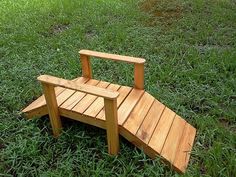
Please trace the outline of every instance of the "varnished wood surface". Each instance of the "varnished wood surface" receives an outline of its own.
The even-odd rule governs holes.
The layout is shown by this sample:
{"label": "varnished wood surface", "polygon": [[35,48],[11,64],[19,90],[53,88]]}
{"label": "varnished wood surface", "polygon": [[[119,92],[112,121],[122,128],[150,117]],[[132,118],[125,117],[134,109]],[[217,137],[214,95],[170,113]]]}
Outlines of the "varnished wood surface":
{"label": "varnished wood surface", "polygon": [[[175,170],[181,173],[185,173],[190,157],[190,153],[192,149],[196,133],[196,129],[169,108],[161,103],[148,93],[142,90],[110,83],[82,77],[77,79],[77,81],[72,81],[89,86],[95,86],[99,89],[103,89],[103,92],[116,92],[120,95],[117,96],[116,103],[110,101],[106,101],[107,105],[107,113],[105,114],[104,98],[104,94],[90,94],[87,92],[76,91],[69,88],[55,87],[55,95],[57,102],[59,114],[66,117],[108,130],[107,131],[109,148],[109,152],[112,154],[118,154],[119,142],[118,133],[119,133],[151,157],[154,158],[158,155]],[[48,113],[44,96],[41,97],[26,108],[24,109],[25,113],[29,112],[31,116],[43,110],[45,114]],[[118,122],[115,126],[114,122]]]}

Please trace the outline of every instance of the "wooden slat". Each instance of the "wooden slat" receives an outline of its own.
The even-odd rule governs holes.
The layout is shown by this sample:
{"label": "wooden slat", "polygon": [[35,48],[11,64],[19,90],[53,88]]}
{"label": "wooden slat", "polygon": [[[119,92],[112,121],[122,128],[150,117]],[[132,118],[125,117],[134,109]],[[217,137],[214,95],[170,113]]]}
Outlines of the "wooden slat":
{"label": "wooden slat", "polygon": [[163,104],[156,100],[155,99],[154,103],[148,113],[145,118],[136,135],[138,137],[144,142],[145,142],[147,145],[152,135],[155,128],[158,123],[161,116],[165,107]]}
{"label": "wooden slat", "polygon": [[[22,110],[23,113],[27,113],[31,111],[32,112],[37,115],[37,114],[41,115],[41,112],[45,112],[44,109],[46,105],[46,101],[44,95],[41,95],[39,98],[34,101],[28,106]],[[56,87],[54,88],[55,92],[55,95],[58,96],[66,89],[61,87]],[[81,79],[84,77],[79,77],[77,78],[72,80],[72,81],[76,81]]]}
{"label": "wooden slat", "polygon": [[[79,92],[78,91],[74,93],[73,96],[68,99],[61,105],[60,104],[60,108],[71,110],[86,94],[87,93]],[[89,85],[93,85],[94,86],[98,84],[100,82],[97,80],[91,79],[85,84]]]}
{"label": "wooden slat", "polygon": [[[32,102],[32,103],[22,110],[23,114],[24,113],[28,112],[32,110],[40,107],[46,105],[46,101],[44,95],[41,95],[39,98]],[[57,97],[61,92],[62,92],[66,89],[65,88],[59,87],[55,87],[55,93]]]}
{"label": "wooden slat", "polygon": [[128,96],[121,105],[118,110],[118,124],[121,125],[122,125],[129,115],[141,97],[143,95],[144,91],[142,90],[137,89],[133,89]]}
{"label": "wooden slat", "polygon": [[174,161],[178,147],[179,143],[183,133],[186,122],[186,121],[177,115],[175,117],[172,125],[163,148],[161,152],[161,156],[165,158],[167,160],[172,164],[174,163]]}
{"label": "wooden slat", "polygon": [[[79,113],[83,113],[96,99],[97,98],[98,98],[97,96],[89,94],[88,94],[83,98],[82,99],[82,100],[77,103],[77,104],[72,110]],[[97,87],[102,88],[106,88],[110,83],[102,81],[100,81],[97,86]]]}
{"label": "wooden slat", "polygon": [[154,101],[154,97],[153,97],[149,94],[146,92],[145,92],[140,100],[123,125],[123,127],[127,129],[130,132],[135,135],[140,126],[149,110],[152,105]]}
{"label": "wooden slat", "polygon": [[[57,96],[57,103],[59,107],[62,103],[63,103],[71,96],[76,92],[75,90],[67,89],[65,89],[61,94]],[[74,81],[75,83],[82,84],[86,83],[89,79],[84,77],[79,78],[78,80]]]}
{"label": "wooden slat", "polygon": [[[117,99],[117,105],[119,109],[120,106],[122,102],[123,104],[123,102],[129,93],[131,92],[132,88],[130,87],[125,86],[121,86],[119,90],[118,89],[119,95]],[[105,113],[103,108],[98,115],[95,117],[98,119],[105,120]]]}
{"label": "wooden slat", "polygon": [[[93,117],[96,117],[99,112],[101,111],[104,106],[104,99],[102,97],[98,97],[89,107],[83,114]],[[115,84],[110,84],[107,88],[108,90],[117,91],[120,87],[119,85]]]}
{"label": "wooden slat", "polygon": [[160,154],[167,136],[174,119],[175,115],[175,113],[169,109],[170,108],[165,107],[164,111],[159,121],[158,125],[157,125],[151,138],[148,145],[152,148],[159,154]]}
{"label": "wooden slat", "polygon": [[179,145],[173,165],[177,168],[178,168],[179,171],[184,172],[185,172],[186,169],[190,158],[190,152],[191,152],[194,141],[194,140],[196,133],[196,129],[189,124],[187,122],[181,139]]}
{"label": "wooden slat", "polygon": [[72,81],[63,79],[61,78],[56,77],[47,75],[42,75],[37,78],[40,82],[50,84],[56,86],[60,86],[62,87],[71,89],[82,92],[97,96],[100,96],[109,99],[116,99],[119,95],[119,93],[118,92],[114,92],[106,89],[97,87],[84,84],[78,84]]}
{"label": "wooden slat", "polygon": [[132,57],[128,56],[125,56],[113,54],[99,52],[88,50],[80,50],[80,52],[79,53],[83,55],[91,56],[100,58],[114,60],[118,61],[122,61],[130,63],[145,63],[145,59],[141,58]]}

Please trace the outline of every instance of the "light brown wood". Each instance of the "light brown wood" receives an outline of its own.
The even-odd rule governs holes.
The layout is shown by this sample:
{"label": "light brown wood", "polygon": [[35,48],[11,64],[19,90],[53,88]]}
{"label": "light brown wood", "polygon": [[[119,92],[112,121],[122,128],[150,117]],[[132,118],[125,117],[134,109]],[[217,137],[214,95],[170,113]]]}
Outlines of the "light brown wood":
{"label": "light brown wood", "polygon": [[161,116],[165,107],[163,104],[156,100],[155,100],[153,104],[141,125],[136,135],[138,137],[144,142],[145,142],[147,145],[152,135],[155,128],[158,123]]}
{"label": "light brown wood", "polygon": [[[32,103],[22,110],[23,113],[29,113],[29,112],[39,108],[45,105],[46,107],[46,101],[44,95],[41,95],[39,98],[32,102]],[[55,94],[58,95],[64,90],[65,90],[65,88],[59,87],[55,87]],[[39,112],[41,111],[36,111]]]}
{"label": "light brown wood", "polygon": [[164,144],[167,136],[169,132],[171,126],[173,122],[175,115],[175,113],[169,109],[170,108],[165,107],[164,111],[159,121],[158,125],[157,125],[151,138],[148,145],[154,149],[158,154],[160,154]]}
{"label": "light brown wood", "polygon": [[[85,83],[86,85],[96,85],[96,88],[103,87],[107,91],[111,90],[119,92],[119,96],[115,99],[106,99],[106,103],[104,106],[104,98],[85,92],[75,91],[67,87],[59,94],[48,96],[50,99],[54,97],[54,107],[58,109],[48,109],[51,110],[57,110],[58,114],[53,111],[54,117],[60,116],[59,115],[95,126],[107,130],[107,134],[109,153],[113,154],[117,154],[119,150],[119,133],[136,146],[144,151],[149,157],[154,158],[158,155],[160,155],[162,160],[178,172],[182,173],[186,170],[189,160],[191,151],[196,133],[196,129],[190,125],[168,108],[166,107],[148,93],[143,90],[109,83],[92,79]],[[39,115],[49,113],[45,103],[38,107],[26,110],[30,113],[30,116]],[[81,109],[79,105],[82,105],[83,110],[77,112],[72,109],[76,106]],[[52,126],[57,123],[57,119],[50,119]],[[44,83],[42,84],[54,87],[54,83],[50,84]],[[59,79],[61,85],[65,82],[60,79]],[[58,136],[60,132],[56,132],[54,136]],[[59,108],[57,103],[61,104]],[[41,102],[44,99],[40,98]],[[34,102],[33,106],[37,104]],[[76,85],[75,81],[72,82]],[[54,93],[51,90],[50,93]]]}
{"label": "light brown wood", "polygon": [[[122,103],[123,103],[124,99],[128,96],[132,89],[131,87],[123,86],[121,86],[119,90],[118,89],[119,95],[117,99],[117,103],[118,109]],[[97,119],[101,119],[105,120],[105,112],[103,108],[98,115],[96,117]]]}
{"label": "light brown wood", "polygon": [[[46,103],[46,101],[44,95],[41,96],[37,99],[33,101],[30,105],[23,109],[21,112],[25,114],[23,115],[26,115],[29,119],[34,117],[37,116],[43,116],[47,114],[48,114]],[[55,87],[55,95],[58,96],[65,90],[67,89],[60,87]],[[79,81],[84,82],[84,79],[88,80],[87,79],[82,77],[78,77],[78,78],[72,80],[72,81],[81,82]]]}
{"label": "light brown wood", "polygon": [[62,128],[61,123],[60,117],[59,113],[56,99],[55,90],[53,85],[45,84],[47,83],[42,83],[44,93],[48,109],[48,111],[52,128],[54,136],[54,137],[58,137],[60,133]]}
{"label": "light brown wood", "polygon": [[143,121],[145,117],[152,105],[154,101],[154,99],[151,95],[146,92],[145,92],[140,100],[130,115],[124,123],[123,126],[129,131],[133,134],[135,135]]}
{"label": "light brown wood", "polygon": [[140,89],[144,89],[144,63],[140,63],[142,64],[135,64],[134,67],[134,84],[135,88]]}
{"label": "light brown wood", "polygon": [[87,55],[80,54],[80,59],[82,67],[82,73],[83,77],[90,78],[91,80],[92,76],[92,72],[90,60],[90,57]]}
{"label": "light brown wood", "polygon": [[177,114],[174,119],[173,123],[170,130],[165,142],[164,146],[161,152],[162,157],[169,161],[172,165],[174,162],[175,156],[179,154],[176,154],[179,143],[182,136],[183,131],[186,123],[186,121],[181,118],[180,118]]}
{"label": "light brown wood", "polygon": [[[73,95],[76,91],[74,90],[68,89],[66,89],[62,91],[57,97],[57,103],[59,107],[61,104],[62,104]],[[80,78],[75,81],[74,82],[78,84],[84,84],[90,79],[83,77]]]}
{"label": "light brown wood", "polygon": [[115,98],[114,100],[104,99],[105,108],[106,126],[107,133],[108,149],[109,153],[113,155],[117,155],[119,150],[119,134],[118,129],[117,112],[117,101]]}
{"label": "light brown wood", "polygon": [[115,54],[111,54],[99,52],[88,50],[80,50],[80,52],[78,52],[82,55],[90,56],[100,58],[113,60],[118,61],[122,61],[130,63],[145,63],[145,59],[141,58],[132,57],[128,56],[117,55]]}
{"label": "light brown wood", "polygon": [[129,115],[143,94],[144,92],[143,90],[135,89],[134,88],[124,101],[122,105],[119,107],[118,112],[118,124],[121,125],[122,125]]}
{"label": "light brown wood", "polygon": [[[89,107],[98,97],[90,94],[88,94],[83,98],[82,98],[72,110],[79,113],[82,113],[88,109]],[[108,82],[100,81],[97,86],[97,87],[102,88],[106,88],[109,84]]]}
{"label": "light brown wood", "polygon": [[[86,93],[80,92],[76,91],[78,92],[76,92],[61,105],[60,104],[60,108],[71,110],[73,109],[76,104],[77,106],[77,104],[83,97],[87,95]],[[87,82],[85,83],[88,85],[96,86],[99,82],[98,80],[91,79]]]}
{"label": "light brown wood", "polygon": [[52,84],[50,85],[58,86],[71,89],[82,92],[91,94],[96,96],[100,96],[109,99],[116,99],[120,93],[112,91],[97,87],[84,84],[78,84],[72,81],[67,80],[59,78],[52,76],[46,75],[42,75],[38,77],[38,80],[42,82],[43,83]]}
{"label": "light brown wood", "polygon": [[194,140],[196,133],[196,129],[189,124],[187,122],[182,136],[179,145],[178,150],[177,150],[175,159],[173,164],[174,164],[175,167],[178,168],[179,171],[183,173],[186,169],[190,158],[190,153],[192,149],[194,141]]}
{"label": "light brown wood", "polygon": [[[103,107],[104,109],[104,99],[102,97],[98,97],[89,107],[83,114],[93,117],[96,117],[98,114],[102,109]],[[117,91],[120,87],[119,85],[115,84],[110,84],[107,88],[108,90]]]}

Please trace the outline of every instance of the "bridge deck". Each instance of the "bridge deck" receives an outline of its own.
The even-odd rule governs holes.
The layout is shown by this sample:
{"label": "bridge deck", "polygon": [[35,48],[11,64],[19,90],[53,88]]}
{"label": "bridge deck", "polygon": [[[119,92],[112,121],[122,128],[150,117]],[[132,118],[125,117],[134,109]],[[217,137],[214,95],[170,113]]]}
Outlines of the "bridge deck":
{"label": "bridge deck", "polygon": [[[92,85],[114,91],[118,91],[119,95],[117,99],[119,133],[139,148],[144,150],[145,153],[154,159],[158,155],[168,164],[180,173],[184,173],[187,167],[196,132],[196,129],[193,127],[178,115],[167,107],[161,103],[148,93],[143,90],[137,89],[131,87],[114,84],[107,82],[90,79],[84,77],[80,77],[72,81],[82,84]],[[103,98],[89,94],[60,87],[55,88],[56,97],[60,115],[66,117],[102,128],[106,129],[106,124]],[[46,103],[44,96],[43,95],[21,111],[24,113],[30,118],[37,116],[42,116],[48,114]]]}

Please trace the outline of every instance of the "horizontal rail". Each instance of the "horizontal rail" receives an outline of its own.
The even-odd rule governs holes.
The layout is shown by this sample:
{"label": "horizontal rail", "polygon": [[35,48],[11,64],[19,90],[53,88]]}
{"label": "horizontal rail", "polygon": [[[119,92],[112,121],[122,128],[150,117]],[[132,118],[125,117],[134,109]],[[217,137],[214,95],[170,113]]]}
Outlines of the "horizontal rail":
{"label": "horizontal rail", "polygon": [[145,59],[141,58],[139,58],[127,56],[112,54],[105,53],[99,52],[88,50],[81,50],[79,51],[80,55],[83,55],[95,57],[107,59],[118,61],[122,61],[130,63],[138,64],[142,64],[145,63]]}
{"label": "horizontal rail", "polygon": [[113,91],[98,87],[84,84],[78,84],[75,82],[68,80],[52,76],[48,75],[42,75],[37,78],[40,82],[50,84],[56,86],[64,87],[65,88],[74,90],[90,94],[97,96],[103,97],[109,99],[116,99],[120,93]]}

